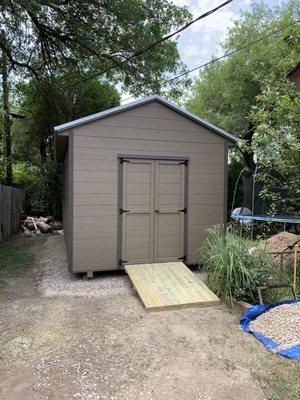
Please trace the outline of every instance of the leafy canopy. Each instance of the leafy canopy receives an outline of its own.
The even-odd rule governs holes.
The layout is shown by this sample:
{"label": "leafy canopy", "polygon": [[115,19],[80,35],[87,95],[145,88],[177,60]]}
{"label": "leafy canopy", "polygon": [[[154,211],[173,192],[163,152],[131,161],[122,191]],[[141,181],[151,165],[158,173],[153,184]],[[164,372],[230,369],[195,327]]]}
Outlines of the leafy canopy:
{"label": "leafy canopy", "polygon": [[[182,70],[183,66],[180,61],[175,41],[167,41],[148,52],[125,63],[121,64],[126,58],[184,24],[190,19],[190,15],[186,8],[180,8],[166,0],[116,0],[112,1],[90,0],[59,1],[55,0],[30,1],[20,0],[5,0],[0,3],[0,47],[7,55],[11,66],[16,69],[16,74],[20,71],[28,71],[35,76],[44,75],[45,71],[49,74],[60,73],[67,66],[74,68],[81,72],[92,76],[95,72],[102,74],[105,70],[110,69],[106,75],[108,79],[114,79],[123,83],[123,88],[134,94],[153,91],[160,92],[171,88],[165,84],[167,75]],[[117,63],[117,68],[109,69]]]}
{"label": "leafy canopy", "polygon": [[263,185],[262,196],[275,204],[271,207],[278,212],[292,213],[300,210],[299,197],[299,156],[300,152],[299,129],[299,92],[286,77],[288,72],[299,62],[300,46],[300,24],[299,22],[269,37],[270,33],[287,26],[298,20],[300,12],[297,1],[290,1],[280,7],[271,9],[262,3],[254,3],[251,12],[244,13],[241,19],[235,22],[234,27],[230,29],[222,46],[224,53],[235,51],[248,44],[263,37],[269,36],[255,44],[220,61],[210,64],[198,76],[186,105],[190,110],[240,137],[241,141],[233,156],[240,160],[252,175],[256,169],[255,153],[258,161],[258,177]]}

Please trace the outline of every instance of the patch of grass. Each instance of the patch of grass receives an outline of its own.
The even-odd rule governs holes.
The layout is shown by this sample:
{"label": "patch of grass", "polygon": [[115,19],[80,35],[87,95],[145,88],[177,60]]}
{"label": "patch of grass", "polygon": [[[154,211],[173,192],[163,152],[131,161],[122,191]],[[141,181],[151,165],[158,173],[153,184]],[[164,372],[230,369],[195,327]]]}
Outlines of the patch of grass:
{"label": "patch of grass", "polygon": [[224,359],[225,369],[228,371],[233,371],[237,369],[237,367],[233,361],[229,359]]}
{"label": "patch of grass", "polygon": [[21,235],[20,233],[5,241],[0,243],[0,291],[4,291],[8,280],[23,275],[28,268],[33,265],[35,258],[32,248],[37,244],[37,239],[41,239],[36,237],[30,238],[26,238]]}
{"label": "patch of grass", "polygon": [[255,374],[254,378],[259,381],[262,388],[265,394],[267,400],[295,400],[300,398],[300,389],[299,374],[297,365],[286,365],[289,364],[294,363],[289,360],[284,360],[281,362],[276,363],[276,371],[272,371],[263,376]]}

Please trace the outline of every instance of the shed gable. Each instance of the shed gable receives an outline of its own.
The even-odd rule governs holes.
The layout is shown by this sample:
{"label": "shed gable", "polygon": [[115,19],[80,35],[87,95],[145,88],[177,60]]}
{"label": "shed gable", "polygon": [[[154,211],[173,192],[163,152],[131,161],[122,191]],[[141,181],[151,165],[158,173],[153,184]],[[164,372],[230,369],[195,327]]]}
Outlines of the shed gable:
{"label": "shed gable", "polygon": [[109,115],[103,118],[78,126],[73,129],[74,134],[89,136],[100,136],[103,138],[132,139],[170,141],[176,141],[192,143],[210,143],[223,144],[227,139],[219,135],[206,127],[200,125],[189,118],[164,105],[157,101],[140,105],[132,109],[125,110],[116,114]]}
{"label": "shed gable", "polygon": [[237,137],[219,128],[195,115],[183,109],[163,98],[159,96],[155,95],[128,104],[112,108],[105,111],[84,117],[61,125],[55,127],[54,130],[59,133],[73,129],[76,127],[91,123],[91,122],[101,120],[113,115],[116,115],[123,112],[141,107],[141,106],[153,103],[158,103],[164,106],[169,109],[174,111],[187,119],[192,121],[199,125],[207,128],[211,131],[219,135],[227,140],[229,144],[234,144],[238,141]]}

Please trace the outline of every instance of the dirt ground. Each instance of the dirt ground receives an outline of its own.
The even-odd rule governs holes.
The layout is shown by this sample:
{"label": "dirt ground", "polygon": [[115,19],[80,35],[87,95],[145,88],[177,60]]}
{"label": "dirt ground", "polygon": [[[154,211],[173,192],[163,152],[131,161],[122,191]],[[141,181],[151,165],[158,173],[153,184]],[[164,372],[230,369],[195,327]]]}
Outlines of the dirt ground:
{"label": "dirt ground", "polygon": [[151,400],[247,400],[279,400],[300,398],[300,371],[298,362],[282,358],[266,349],[252,337],[241,330],[238,323],[238,315],[230,313],[225,306],[180,310],[152,313],[145,312],[126,275],[122,273],[99,274],[93,281],[85,281],[78,277],[72,277],[67,273],[63,237],[48,237],[43,247],[38,249],[41,260],[22,276],[9,282],[7,295],[1,295],[0,314],[1,319],[0,346],[0,398],[6,400],[82,400]]}

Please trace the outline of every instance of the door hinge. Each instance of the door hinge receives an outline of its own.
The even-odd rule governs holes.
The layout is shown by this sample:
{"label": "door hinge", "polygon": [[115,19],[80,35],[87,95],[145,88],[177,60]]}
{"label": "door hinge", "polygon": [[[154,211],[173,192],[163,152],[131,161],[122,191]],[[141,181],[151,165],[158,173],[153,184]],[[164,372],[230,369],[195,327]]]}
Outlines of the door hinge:
{"label": "door hinge", "polygon": [[182,209],[177,210],[179,211],[177,212],[182,212],[186,214],[187,212],[187,208],[186,207]]}
{"label": "door hinge", "polygon": [[186,261],[186,255],[182,256],[184,257],[179,257],[178,260]]}
{"label": "door hinge", "polygon": [[127,210],[125,210],[121,208],[120,207],[119,212],[122,216],[123,213],[127,213],[131,211]]}
{"label": "door hinge", "polygon": [[183,160],[185,161],[179,162],[179,165],[183,165],[187,166],[188,164],[188,160]]}
{"label": "door hinge", "polygon": [[126,260],[119,259],[119,265],[124,265],[124,264],[129,262],[130,261]]}
{"label": "door hinge", "polygon": [[120,164],[123,164],[124,162],[128,163],[131,161],[123,158],[120,158]]}

